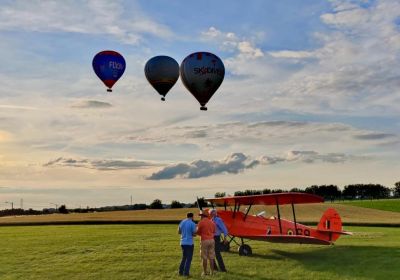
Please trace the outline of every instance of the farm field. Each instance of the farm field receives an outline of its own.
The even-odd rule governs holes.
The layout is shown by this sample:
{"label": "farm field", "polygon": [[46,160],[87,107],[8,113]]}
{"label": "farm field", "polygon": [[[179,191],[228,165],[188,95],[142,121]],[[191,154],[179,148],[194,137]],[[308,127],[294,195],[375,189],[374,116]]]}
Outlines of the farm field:
{"label": "farm field", "polygon": [[341,204],[346,205],[351,205],[355,206],[360,207],[375,209],[389,211],[400,212],[400,199],[381,199],[377,200],[356,200],[340,202]]}
{"label": "farm field", "polygon": [[[102,222],[118,222],[141,221],[148,221],[152,222],[161,221],[178,221],[186,216],[186,212],[191,211],[197,213],[198,209],[193,208],[189,209],[174,209],[152,210],[122,211],[88,213],[56,214],[32,216],[22,216],[0,217],[0,225],[24,224],[37,223],[53,223],[60,222],[64,223],[73,222],[89,223]],[[388,225],[393,224],[400,225],[400,212],[386,211],[368,208],[359,207],[347,204],[331,203],[324,203],[322,204],[312,204],[296,205],[296,216],[299,222],[317,223],[325,210],[331,207],[335,208],[339,213],[344,223],[357,224],[377,224]],[[265,207],[257,206],[252,209],[251,214],[255,214],[265,210],[267,216],[274,215],[276,211],[275,207],[271,206]],[[281,213],[283,218],[292,219],[292,214],[290,206],[281,206]],[[244,207],[240,208],[243,212]]]}
{"label": "farm field", "polygon": [[[177,276],[177,269],[180,257],[179,236],[176,231],[176,225],[69,225],[67,226],[5,226],[0,228],[0,245],[2,249],[0,256],[0,279],[6,279],[183,279]],[[229,273],[219,273],[212,277],[209,276],[204,279],[352,279],[398,279],[400,275],[400,228],[364,227],[348,227],[355,235],[341,237],[334,246],[321,246],[286,244],[278,244],[250,241],[254,255],[250,257],[240,257],[232,247],[233,252],[223,253]],[[201,279],[200,261],[198,250],[198,241],[196,237],[195,252],[191,271],[192,279]]]}

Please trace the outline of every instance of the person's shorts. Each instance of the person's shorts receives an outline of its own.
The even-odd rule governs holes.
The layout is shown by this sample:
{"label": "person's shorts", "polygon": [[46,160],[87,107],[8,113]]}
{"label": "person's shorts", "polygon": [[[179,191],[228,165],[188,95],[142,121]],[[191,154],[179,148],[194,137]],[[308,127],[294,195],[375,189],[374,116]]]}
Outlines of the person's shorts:
{"label": "person's shorts", "polygon": [[213,239],[209,240],[205,240],[201,241],[200,251],[202,260],[203,259],[214,259],[215,257],[215,243]]}

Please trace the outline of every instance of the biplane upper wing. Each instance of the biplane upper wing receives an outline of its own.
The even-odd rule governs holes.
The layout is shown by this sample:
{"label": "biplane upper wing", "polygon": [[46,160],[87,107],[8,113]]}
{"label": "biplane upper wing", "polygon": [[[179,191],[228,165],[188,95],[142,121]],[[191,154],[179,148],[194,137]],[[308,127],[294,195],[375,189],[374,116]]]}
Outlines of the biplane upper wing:
{"label": "biplane upper wing", "polygon": [[245,238],[256,240],[271,242],[280,243],[287,243],[306,244],[329,245],[333,243],[326,240],[320,239],[313,237],[309,236],[293,235],[263,235],[261,236],[245,236]]}
{"label": "biplane upper wing", "polygon": [[239,204],[242,205],[274,205],[295,204],[318,203],[324,202],[323,198],[319,196],[311,194],[303,193],[287,192],[289,193],[278,193],[258,195],[244,196],[237,196],[217,198],[204,199],[218,206],[234,206]]}

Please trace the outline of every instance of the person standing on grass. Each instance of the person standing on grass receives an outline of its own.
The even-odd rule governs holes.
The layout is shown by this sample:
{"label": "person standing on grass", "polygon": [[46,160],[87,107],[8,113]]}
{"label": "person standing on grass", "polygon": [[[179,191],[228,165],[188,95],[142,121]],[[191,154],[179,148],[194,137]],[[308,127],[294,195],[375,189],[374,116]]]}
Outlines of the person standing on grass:
{"label": "person standing on grass", "polygon": [[[223,221],[217,214],[217,210],[215,209],[209,209],[209,214],[213,222],[215,223],[216,227],[216,231],[214,235],[215,247],[215,254],[218,265],[218,267],[214,260],[214,265],[215,270],[218,270],[222,272],[227,272],[221,253],[222,248],[220,237],[222,233],[224,236],[223,243],[225,243],[228,241],[226,240],[228,233],[228,231]],[[219,265],[219,270],[218,268]]]}
{"label": "person standing on grass", "polygon": [[207,260],[210,265],[210,275],[213,275],[214,271],[215,248],[214,245],[214,235],[216,230],[216,226],[212,220],[208,218],[207,212],[200,211],[201,219],[197,226],[197,235],[199,235],[201,239],[201,248],[200,252],[201,256],[203,269],[202,276],[208,275],[207,268]]}
{"label": "person standing on grass", "polygon": [[181,221],[178,227],[178,232],[181,236],[180,244],[182,249],[182,259],[179,268],[179,275],[184,276],[189,276],[189,274],[194,248],[193,238],[196,232],[196,225],[193,221],[193,213],[187,213],[187,218]]}

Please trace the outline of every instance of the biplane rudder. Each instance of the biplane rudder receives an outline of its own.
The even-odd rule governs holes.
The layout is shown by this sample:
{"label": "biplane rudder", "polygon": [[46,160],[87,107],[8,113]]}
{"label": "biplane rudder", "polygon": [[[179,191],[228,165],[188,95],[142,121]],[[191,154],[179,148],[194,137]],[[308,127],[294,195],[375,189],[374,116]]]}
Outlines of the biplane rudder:
{"label": "biplane rudder", "polygon": [[342,221],[340,216],[336,210],[332,208],[328,208],[324,213],[321,218],[317,228],[318,231],[323,232],[329,235],[329,240],[332,242],[336,241],[340,236],[342,234],[347,234],[345,235],[351,234],[351,233],[343,231],[342,226]]}

